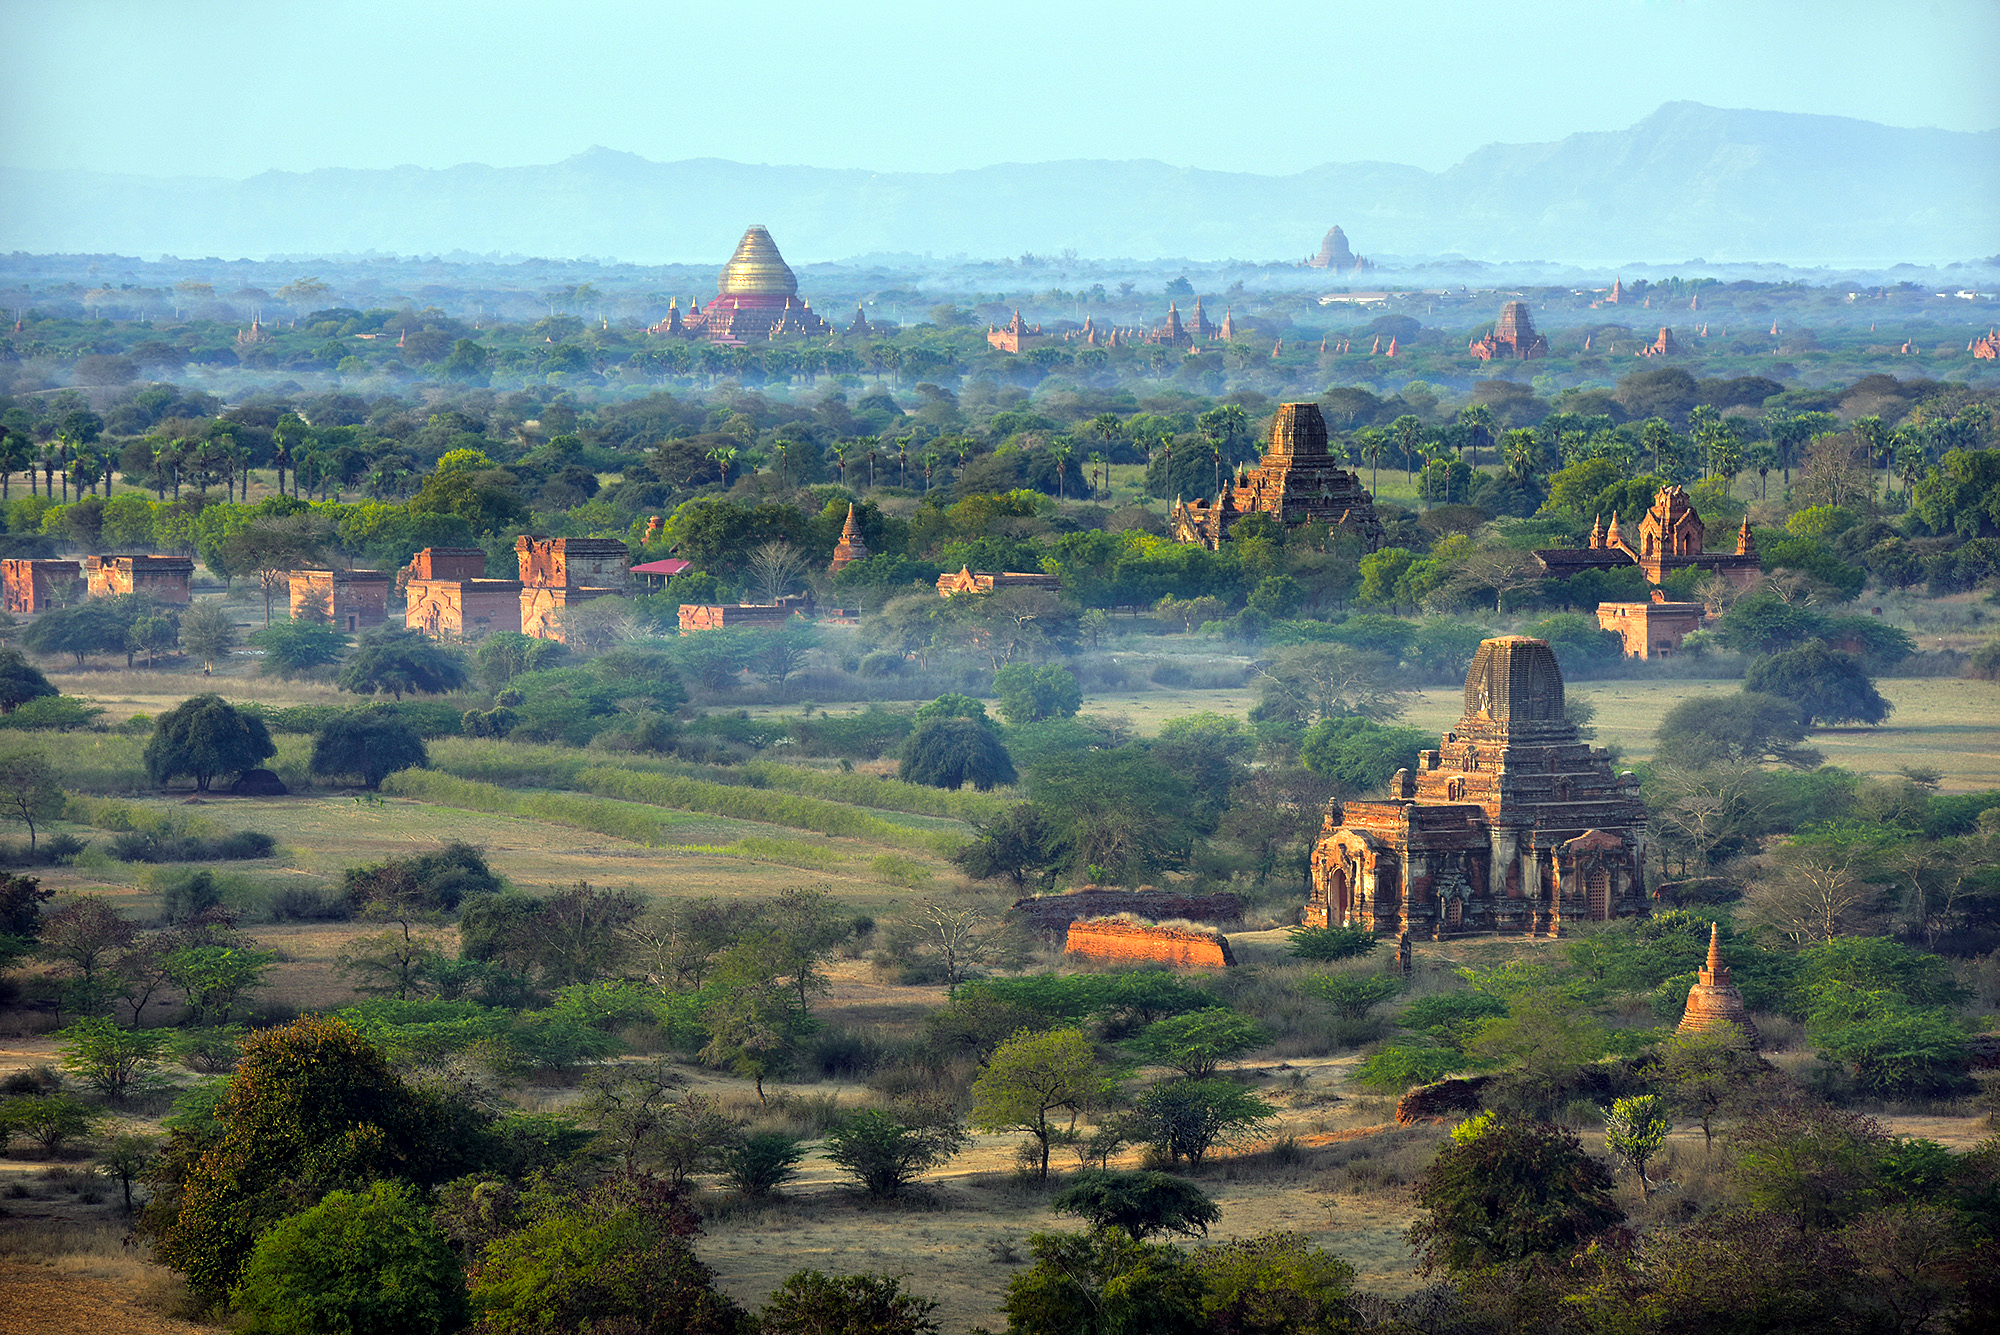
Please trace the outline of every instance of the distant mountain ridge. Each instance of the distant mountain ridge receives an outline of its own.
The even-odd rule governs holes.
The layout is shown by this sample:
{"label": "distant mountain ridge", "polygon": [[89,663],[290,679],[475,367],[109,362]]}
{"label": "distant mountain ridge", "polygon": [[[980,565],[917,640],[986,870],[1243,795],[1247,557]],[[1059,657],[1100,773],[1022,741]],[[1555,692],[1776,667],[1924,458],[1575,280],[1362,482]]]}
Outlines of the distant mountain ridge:
{"label": "distant mountain ridge", "polygon": [[1672,102],[1624,131],[1578,133],[1551,144],[1491,144],[1441,173],[1388,163],[1327,164],[1288,177],[1196,170],[1150,161],[1055,161],[930,174],[751,165],[713,159],[661,163],[599,147],[547,166],[270,172],[242,181],[0,168],[0,251],[244,256],[363,253],[600,256],[644,263],[723,261],[748,222],[765,222],[794,263],[894,251],[998,257],[1073,248],[1085,257],[1281,260],[1308,255],[1335,221],[1365,255],[1593,263],[1768,260],[1796,264],[1934,263],[2000,254],[2000,133],[1897,128],[1837,117],[1720,109]]}

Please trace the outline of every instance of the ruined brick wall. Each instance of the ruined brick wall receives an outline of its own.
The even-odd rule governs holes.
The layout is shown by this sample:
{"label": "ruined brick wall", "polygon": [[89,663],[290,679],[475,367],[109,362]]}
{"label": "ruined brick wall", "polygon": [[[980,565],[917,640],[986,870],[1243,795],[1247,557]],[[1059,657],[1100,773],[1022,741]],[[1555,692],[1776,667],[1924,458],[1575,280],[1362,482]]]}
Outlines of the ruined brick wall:
{"label": "ruined brick wall", "polygon": [[1011,907],[1034,931],[1059,931],[1076,920],[1128,913],[1153,921],[1183,919],[1198,922],[1236,922],[1242,919],[1242,904],[1236,895],[1226,892],[1200,896],[1178,895],[1143,887],[1137,890],[1085,888],[1066,894],[1028,897],[1018,901]]}
{"label": "ruined brick wall", "polygon": [[406,625],[435,638],[475,640],[494,633],[520,631],[521,587],[518,581],[496,580],[420,580],[410,580],[406,592]]}
{"label": "ruined brick wall", "polygon": [[1231,967],[1235,962],[1227,942],[1219,933],[1113,918],[1072,922],[1068,929],[1065,949],[1068,954],[1119,963],[1162,963],[1177,967]]}
{"label": "ruined brick wall", "polygon": [[34,614],[54,606],[59,593],[65,601],[80,593],[81,567],[76,561],[18,558],[0,560],[0,591],[4,591],[5,612],[21,614]]}
{"label": "ruined brick wall", "polygon": [[405,568],[411,580],[467,580],[482,579],[486,572],[486,555],[480,548],[428,547],[418,552]]}
{"label": "ruined brick wall", "polygon": [[798,612],[793,605],[706,605],[684,604],[679,606],[679,629],[683,634],[701,630],[727,628],[765,628],[783,626]]}

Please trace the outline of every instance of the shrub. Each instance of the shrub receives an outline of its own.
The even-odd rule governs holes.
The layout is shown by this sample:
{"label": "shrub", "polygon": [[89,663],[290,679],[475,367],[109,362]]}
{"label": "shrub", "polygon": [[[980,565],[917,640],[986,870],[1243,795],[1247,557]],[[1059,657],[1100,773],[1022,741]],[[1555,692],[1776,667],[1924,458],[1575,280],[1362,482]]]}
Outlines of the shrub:
{"label": "shrub", "polygon": [[963,1130],[955,1123],[912,1124],[887,1111],[872,1109],[854,1113],[834,1129],[827,1139],[827,1157],[851,1175],[871,1197],[886,1199],[902,1195],[923,1173],[953,1158],[966,1142]]}
{"label": "shrub", "polygon": [[792,1274],[773,1293],[758,1314],[757,1329],[764,1335],[835,1335],[848,1332],[870,1335],[938,1335],[940,1328],[930,1315],[939,1304],[903,1291],[900,1278],[868,1274],[833,1277],[812,1269]]}
{"label": "shrub", "polygon": [[181,774],[194,778],[197,792],[207,792],[214,777],[255,768],[277,752],[262,719],[232,707],[217,695],[196,696],[158,717],[154,732],[143,752],[150,781],[161,786]]}
{"label": "shrub", "polygon": [[1363,1019],[1374,1006],[1399,994],[1403,987],[1398,979],[1380,974],[1341,973],[1313,975],[1302,983],[1303,992],[1332,1004],[1342,1017],[1351,1020]]}
{"label": "shrub", "polygon": [[1298,926],[1287,932],[1287,952],[1297,959],[1317,962],[1329,962],[1365,954],[1373,950],[1380,943],[1374,933],[1362,927],[1326,927]]}
{"label": "shrub", "polygon": [[1575,1134],[1554,1126],[1503,1121],[1488,1113],[1461,1125],[1422,1176],[1415,1195],[1424,1214],[1409,1229],[1409,1239],[1421,1254],[1425,1267],[1468,1271],[1538,1255],[1562,1256],[1623,1221],[1624,1215],[1608,1193],[1613,1181],[1606,1166],[1586,1153]]}
{"label": "shrub", "polygon": [[1220,1210],[1209,1196],[1182,1179],[1157,1171],[1130,1172],[1091,1170],[1079,1174],[1049,1203],[1056,1213],[1082,1216],[1093,1228],[1117,1227],[1141,1242],[1155,1233],[1168,1232],[1190,1237],[1203,1234],[1220,1216]]}
{"label": "shrub", "polygon": [[1399,1094],[1415,1086],[1432,1083],[1473,1064],[1455,1049],[1437,1046],[1398,1043],[1386,1046],[1363,1060],[1349,1077],[1352,1083],[1380,1093]]}
{"label": "shrub", "polygon": [[114,857],[127,862],[154,863],[263,859],[273,856],[277,842],[270,835],[254,831],[240,831],[213,837],[179,831],[169,825],[119,834],[111,843],[110,850]]}
{"label": "shrub", "polygon": [[374,1332],[380,1335],[424,1335],[458,1329],[469,1316],[465,1280],[458,1258],[422,1203],[405,1184],[380,1181],[363,1193],[333,1192],[313,1206],[276,1223],[259,1238],[232,1298],[255,1329],[277,1335],[319,1335],[323,1332]]}
{"label": "shrub", "polygon": [[102,1115],[71,1096],[53,1093],[13,1097],[0,1105],[0,1142],[10,1135],[18,1135],[31,1142],[47,1157],[55,1157],[63,1152],[69,1142],[91,1136],[102,1122]]}
{"label": "shrub", "polygon": [[746,1196],[759,1199],[769,1197],[796,1175],[796,1167],[806,1153],[800,1140],[780,1132],[753,1133],[725,1152],[722,1161],[723,1174],[726,1180]]}

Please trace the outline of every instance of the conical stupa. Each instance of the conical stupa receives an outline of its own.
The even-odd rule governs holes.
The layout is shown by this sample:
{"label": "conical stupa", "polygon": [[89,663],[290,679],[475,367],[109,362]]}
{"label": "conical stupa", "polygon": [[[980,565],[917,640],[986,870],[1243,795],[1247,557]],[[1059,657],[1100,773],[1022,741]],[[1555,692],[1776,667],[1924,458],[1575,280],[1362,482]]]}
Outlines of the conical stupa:
{"label": "conical stupa", "polygon": [[871,555],[865,544],[854,502],[850,502],[842,534],[833,554],[829,569],[830,573],[837,573],[851,563],[867,559]]}
{"label": "conical stupa", "polygon": [[1723,1024],[1738,1026],[1753,1045],[1757,1040],[1757,1032],[1749,1017],[1741,992],[1733,985],[1728,967],[1722,963],[1719,945],[1719,926],[1713,923],[1706,964],[1698,973],[1698,980],[1690,992],[1683,1018],[1678,1027],[1679,1032],[1693,1032],[1707,1030]]}
{"label": "conical stupa", "polygon": [[796,296],[798,291],[797,277],[783,259],[766,228],[760,224],[748,227],[728,264],[723,269],[718,280],[718,294],[725,296]]}

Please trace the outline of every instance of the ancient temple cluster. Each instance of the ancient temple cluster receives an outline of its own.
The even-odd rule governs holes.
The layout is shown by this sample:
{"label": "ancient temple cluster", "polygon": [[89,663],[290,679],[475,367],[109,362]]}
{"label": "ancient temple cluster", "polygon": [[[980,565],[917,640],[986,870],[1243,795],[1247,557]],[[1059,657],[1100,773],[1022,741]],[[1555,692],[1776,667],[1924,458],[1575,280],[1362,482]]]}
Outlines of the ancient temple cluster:
{"label": "ancient temple cluster", "polygon": [[738,345],[775,339],[788,335],[821,335],[829,332],[827,325],[798,294],[798,281],[763,225],[748,227],[734,254],[719,276],[717,297],[703,310],[692,298],[685,314],[672,301],[667,318],[647,330],[651,334],[688,338],[704,338],[715,343]]}
{"label": "ancient temple cluster", "polygon": [[1176,501],[1168,521],[1175,540],[1218,550],[1238,521],[1250,513],[1264,512],[1286,527],[1316,521],[1359,537],[1368,552],[1379,547],[1383,532],[1371,497],[1356,474],[1343,467],[1341,461],[1328,451],[1328,432],[1319,407],[1312,403],[1282,404],[1273,420],[1269,444],[1258,466],[1224,482],[1221,493],[1212,500]]}
{"label": "ancient temple cluster", "polygon": [[1420,752],[1418,771],[1398,771],[1385,799],[1347,802],[1331,809],[1312,857],[1311,889],[1303,920],[1312,926],[1359,926],[1378,935],[1438,938],[1467,932],[1561,936],[1567,924],[1643,915],[1648,911],[1642,871],[1647,818],[1634,775],[1612,773],[1608,753],[1584,741],[1566,715],[1563,677],[1546,641],[1511,636],[1483,641],[1465,682],[1464,714],[1435,750]]}

